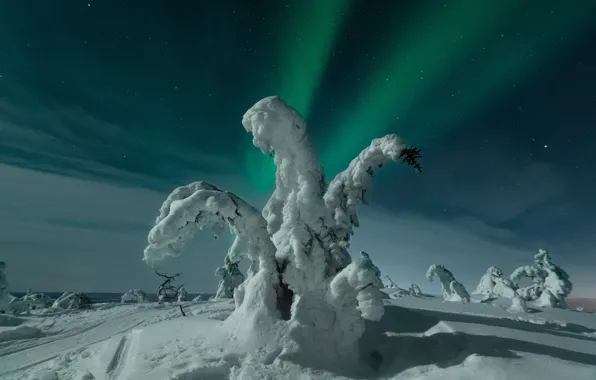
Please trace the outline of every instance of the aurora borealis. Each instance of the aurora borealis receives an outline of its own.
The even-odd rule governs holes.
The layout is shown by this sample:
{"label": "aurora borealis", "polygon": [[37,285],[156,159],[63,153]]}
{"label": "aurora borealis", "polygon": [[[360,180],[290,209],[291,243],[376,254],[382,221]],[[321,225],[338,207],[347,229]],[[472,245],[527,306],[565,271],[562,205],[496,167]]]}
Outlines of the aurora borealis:
{"label": "aurora borealis", "polygon": [[[0,199],[15,199],[0,204],[0,251],[14,252],[13,262],[29,252],[74,250],[67,242],[75,229],[102,233],[102,253],[124,239],[128,251],[144,245],[146,231],[164,195],[176,185],[206,179],[261,203],[274,187],[273,161],[253,147],[241,124],[242,114],[260,98],[276,94],[289,101],[307,120],[309,131],[328,178],[342,170],[372,138],[395,132],[422,149],[424,173],[417,176],[401,166],[386,166],[377,176],[371,204],[397,226],[375,241],[385,258],[391,257],[396,229],[406,231],[398,238],[408,246],[400,250],[422,266],[442,249],[452,250],[472,272],[494,264],[486,255],[470,261],[471,252],[497,250],[509,266],[521,260],[516,254],[545,245],[569,259],[578,280],[587,276],[581,269],[596,264],[586,253],[594,243],[590,233],[596,225],[596,207],[590,204],[596,183],[590,163],[593,159],[596,118],[594,86],[596,79],[596,1],[500,1],[272,0],[219,2],[103,0],[41,2],[26,0],[0,2],[0,168],[7,167],[5,178],[16,178],[9,188],[0,181]],[[78,179],[103,190],[76,196]],[[221,257],[212,254],[204,270],[207,279]],[[414,235],[437,246],[417,247]],[[75,250],[93,250],[81,240]],[[213,251],[223,247],[199,240]],[[451,228],[467,237],[451,238]],[[126,270],[136,271],[134,256]],[[32,191],[31,201],[19,199]]]}

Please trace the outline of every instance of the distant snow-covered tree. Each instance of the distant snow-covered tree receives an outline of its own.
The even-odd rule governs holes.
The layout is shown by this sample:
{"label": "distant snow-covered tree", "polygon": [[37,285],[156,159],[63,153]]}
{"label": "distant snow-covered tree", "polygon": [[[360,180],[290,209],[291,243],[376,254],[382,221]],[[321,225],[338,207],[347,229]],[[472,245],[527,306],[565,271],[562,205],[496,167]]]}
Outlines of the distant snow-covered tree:
{"label": "distant snow-covered tree", "polygon": [[69,292],[65,292],[57,299],[52,303],[52,308],[57,309],[83,309],[91,307],[92,302],[86,294],[82,293]]}
{"label": "distant snow-covered tree", "polygon": [[224,265],[216,269],[215,274],[221,278],[216,294],[215,298],[233,298],[235,289],[243,283],[245,279],[238,266],[238,262],[233,262],[229,256],[225,256]]}
{"label": "distant snow-covered tree", "polygon": [[417,296],[421,296],[422,294],[421,290],[417,284],[413,283],[411,283],[408,290],[410,294],[410,295]]}
{"label": "distant snow-covered tree", "polygon": [[4,272],[6,268],[6,263],[0,260],[0,313],[7,313],[9,310],[10,296],[9,287],[9,283],[7,278]]}
{"label": "distant snow-covered tree", "polygon": [[515,282],[524,277],[532,279],[532,284],[526,287],[520,288],[516,291],[525,301],[534,301],[536,306],[541,307],[567,308],[566,298],[571,293],[573,286],[568,274],[561,268],[552,262],[552,258],[548,252],[540,248],[538,252],[534,257],[534,264],[520,267],[513,272],[510,277],[511,281]]}
{"label": "distant snow-covered tree", "polygon": [[327,184],[323,170],[307,134],[306,123],[298,113],[278,97],[268,97],[258,102],[244,114],[242,125],[253,137],[253,144],[265,154],[270,154],[277,168],[275,190],[261,212],[234,194],[201,181],[175,189],[165,201],[150,233],[144,259],[149,263],[180,254],[183,246],[196,231],[208,227],[215,227],[215,233],[221,233],[227,226],[236,238],[226,255],[235,263],[246,254],[251,262],[245,280],[234,292],[236,309],[223,324],[239,343],[245,342],[250,347],[267,342],[279,342],[282,358],[299,357],[306,351],[317,351],[321,359],[350,362],[358,356],[358,341],[364,330],[364,319],[379,320],[383,314],[378,270],[366,255],[352,262],[348,250],[351,236],[359,223],[356,212],[370,186],[375,168],[388,161],[403,161],[420,171],[419,150],[405,147],[397,136],[390,135],[374,140],[346,168]]}
{"label": "distant snow-covered tree", "polygon": [[464,286],[455,279],[451,271],[450,271],[442,265],[437,265],[433,264],[427,269],[426,277],[429,282],[432,282],[435,277],[439,279],[442,287],[442,291],[444,300],[458,302],[466,303],[470,302],[470,296]]}
{"label": "distant snow-covered tree", "polygon": [[517,285],[509,279],[505,278],[502,270],[497,267],[493,266],[488,268],[487,272],[483,276],[473,294],[485,296],[485,298],[489,298],[494,297],[512,299],[512,304],[509,309],[511,312],[523,312],[527,311],[525,299],[520,296],[517,292]]}
{"label": "distant snow-covered tree", "polygon": [[140,289],[131,289],[124,293],[121,297],[121,303],[145,303],[147,299],[147,296],[145,292]]}
{"label": "distant snow-covered tree", "polygon": [[178,302],[182,302],[186,301],[188,297],[188,293],[184,287],[182,285],[179,290],[178,292],[177,299]]}
{"label": "distant snow-covered tree", "polygon": [[388,283],[387,289],[390,289],[386,291],[389,295],[389,297],[395,299],[410,295],[409,291],[400,287],[387,275],[385,275],[385,277]]}
{"label": "distant snow-covered tree", "polygon": [[473,294],[482,295],[489,297],[493,296],[511,299],[517,296],[516,289],[517,291],[517,285],[512,281],[504,277],[502,270],[497,267],[493,266],[488,268],[487,272],[483,276]]}
{"label": "distant snow-covered tree", "polygon": [[175,283],[176,279],[181,275],[181,273],[177,273],[171,276],[165,273],[161,273],[156,270],[154,270],[157,275],[163,278],[163,282],[159,285],[157,293],[158,301],[159,303],[164,302],[172,302],[177,300],[179,292],[183,285],[176,286]]}
{"label": "distant snow-covered tree", "polygon": [[27,304],[31,310],[40,309],[44,308],[51,307],[53,300],[47,295],[43,293],[33,293],[29,287],[27,294],[26,294],[18,300]]}

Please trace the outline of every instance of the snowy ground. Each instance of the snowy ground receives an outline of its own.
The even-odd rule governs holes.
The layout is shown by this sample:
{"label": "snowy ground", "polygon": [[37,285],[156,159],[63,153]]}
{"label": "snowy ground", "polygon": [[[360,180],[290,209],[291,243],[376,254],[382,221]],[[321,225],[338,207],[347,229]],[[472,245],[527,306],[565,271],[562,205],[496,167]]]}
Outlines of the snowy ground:
{"label": "snowy ground", "polygon": [[338,368],[305,368],[293,363],[278,360],[256,361],[253,356],[230,352],[225,338],[219,329],[219,322],[232,312],[232,301],[184,303],[185,318],[176,305],[97,305],[91,310],[54,315],[21,317],[0,316],[0,379],[76,380],[160,380],[289,379],[294,380],[363,378],[370,379],[423,379],[494,380],[559,379],[596,380],[596,315],[564,310],[552,310],[523,314],[511,314],[499,306],[477,303],[465,304],[447,303],[431,298],[404,297],[396,300],[388,300],[385,315],[381,322],[369,325],[362,342],[363,358],[374,370],[367,375],[357,377]]}

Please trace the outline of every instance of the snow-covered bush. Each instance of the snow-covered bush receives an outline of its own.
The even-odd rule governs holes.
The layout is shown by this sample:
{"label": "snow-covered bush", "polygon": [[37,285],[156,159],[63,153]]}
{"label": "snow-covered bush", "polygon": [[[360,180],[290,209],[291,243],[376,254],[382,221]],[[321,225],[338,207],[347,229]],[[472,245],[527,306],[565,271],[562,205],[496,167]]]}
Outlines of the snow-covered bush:
{"label": "snow-covered bush", "polygon": [[121,303],[145,303],[147,299],[147,297],[146,293],[139,289],[130,289],[121,296]]}
{"label": "snow-covered bush", "polygon": [[57,309],[83,309],[91,307],[91,301],[88,296],[83,293],[65,292],[57,299],[52,303],[52,308]]}
{"label": "snow-covered bush", "polygon": [[178,291],[177,301],[180,302],[186,301],[188,296],[188,293],[184,287],[181,287]]}
{"label": "snow-covered bush", "polygon": [[442,265],[433,265],[428,268],[426,275],[427,281],[432,282],[436,276],[441,283],[443,296],[444,300],[448,301],[461,302],[466,303],[470,302],[470,296],[464,286],[455,279],[452,273]]}
{"label": "snow-covered bush", "polygon": [[178,300],[181,288],[183,288],[183,285],[176,286],[175,283],[177,279],[182,273],[178,273],[174,275],[169,275],[165,273],[159,273],[156,269],[155,271],[156,274],[164,279],[160,285],[159,285],[157,293],[158,303],[168,302],[172,302]]}
{"label": "snow-covered bush", "polygon": [[388,294],[390,298],[395,299],[410,295],[410,293],[408,290],[401,288],[387,275],[385,275],[385,279],[387,280],[387,285],[383,285],[385,286],[384,292]]}
{"label": "snow-covered bush", "polygon": [[389,161],[403,161],[420,170],[418,149],[405,147],[397,136],[390,135],[374,140],[350,163],[349,167],[327,183],[320,163],[306,132],[306,123],[298,113],[278,97],[268,97],[258,102],[245,113],[242,122],[245,129],[253,135],[253,144],[265,154],[271,155],[276,166],[276,188],[261,212],[234,194],[204,182],[197,182],[175,189],[164,202],[148,238],[149,244],[144,253],[144,260],[150,264],[167,257],[179,255],[184,245],[197,230],[212,226],[217,234],[228,228],[236,237],[227,254],[230,262],[237,262],[246,254],[251,262],[245,281],[233,291],[237,309],[223,322],[226,329],[235,336],[235,342],[253,347],[269,341],[281,345],[280,358],[296,358],[309,349],[320,353],[320,360],[349,360],[358,358],[357,343],[364,330],[364,319],[379,320],[383,313],[378,270],[366,256],[352,262],[348,249],[353,231],[359,224],[356,212],[370,186],[374,169]]}
{"label": "snow-covered bush", "polygon": [[413,296],[421,296],[422,294],[421,290],[417,284],[413,283],[411,283],[408,290],[409,294]]}
{"label": "snow-covered bush", "polygon": [[524,277],[532,279],[532,284],[526,287],[520,288],[516,291],[525,301],[534,301],[536,306],[541,307],[548,307],[567,308],[566,299],[571,292],[573,287],[568,274],[561,268],[552,262],[551,254],[540,248],[538,252],[534,257],[534,264],[520,267],[513,272],[510,277],[511,281],[515,282]]}
{"label": "snow-covered bush", "polygon": [[225,256],[224,265],[220,267],[218,267],[214,274],[221,277],[215,298],[233,298],[234,294],[234,290],[244,282],[245,278],[241,272],[238,266],[238,262],[232,262],[229,256]]}
{"label": "snow-covered bush", "polygon": [[9,283],[7,278],[4,272],[6,268],[6,263],[0,260],[0,313],[7,313],[9,310],[10,297],[9,288]]}
{"label": "snow-covered bush", "polygon": [[485,296],[487,299],[492,297],[512,299],[512,304],[509,309],[511,312],[523,312],[527,311],[525,299],[520,296],[517,292],[517,285],[509,279],[505,278],[502,270],[494,266],[488,268],[487,272],[483,276],[473,294]]}
{"label": "snow-covered bush", "polygon": [[497,267],[493,266],[488,268],[487,272],[483,276],[473,294],[479,295],[483,295],[487,297],[496,297],[512,299],[517,296],[516,290],[518,286],[512,281],[504,277],[502,270]]}

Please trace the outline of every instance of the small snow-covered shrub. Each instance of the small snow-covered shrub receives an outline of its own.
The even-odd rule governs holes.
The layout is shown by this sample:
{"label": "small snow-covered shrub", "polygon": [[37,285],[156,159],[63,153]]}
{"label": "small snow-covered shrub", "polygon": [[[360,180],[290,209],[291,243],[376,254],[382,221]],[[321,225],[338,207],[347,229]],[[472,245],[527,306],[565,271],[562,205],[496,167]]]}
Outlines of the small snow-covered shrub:
{"label": "small snow-covered shrub", "polygon": [[435,277],[439,279],[442,287],[442,291],[444,300],[449,301],[466,303],[470,302],[470,296],[464,286],[455,279],[451,271],[450,271],[442,265],[438,265],[432,264],[427,271],[426,277],[429,282],[432,282]]}
{"label": "small snow-covered shrub", "polygon": [[139,289],[131,289],[124,293],[121,297],[121,303],[143,303],[147,302],[147,297],[146,293]]}
{"label": "small snow-covered shrub", "polygon": [[234,290],[244,282],[245,278],[238,266],[238,262],[232,262],[229,256],[226,256],[223,266],[217,268],[214,274],[222,278],[221,279],[215,296],[215,298],[234,298]]}
{"label": "small snow-covered shrub", "polygon": [[178,290],[178,294],[177,301],[180,302],[186,301],[188,297],[188,293],[184,287],[182,287]]}
{"label": "small snow-covered shrub", "polygon": [[68,310],[75,309],[83,309],[91,307],[92,303],[88,296],[83,293],[65,292],[57,299],[52,303],[52,308],[57,309],[64,309]]}
{"label": "small snow-covered shrub", "polygon": [[417,284],[413,283],[411,283],[408,290],[411,296],[421,296],[422,294],[421,290]]}

